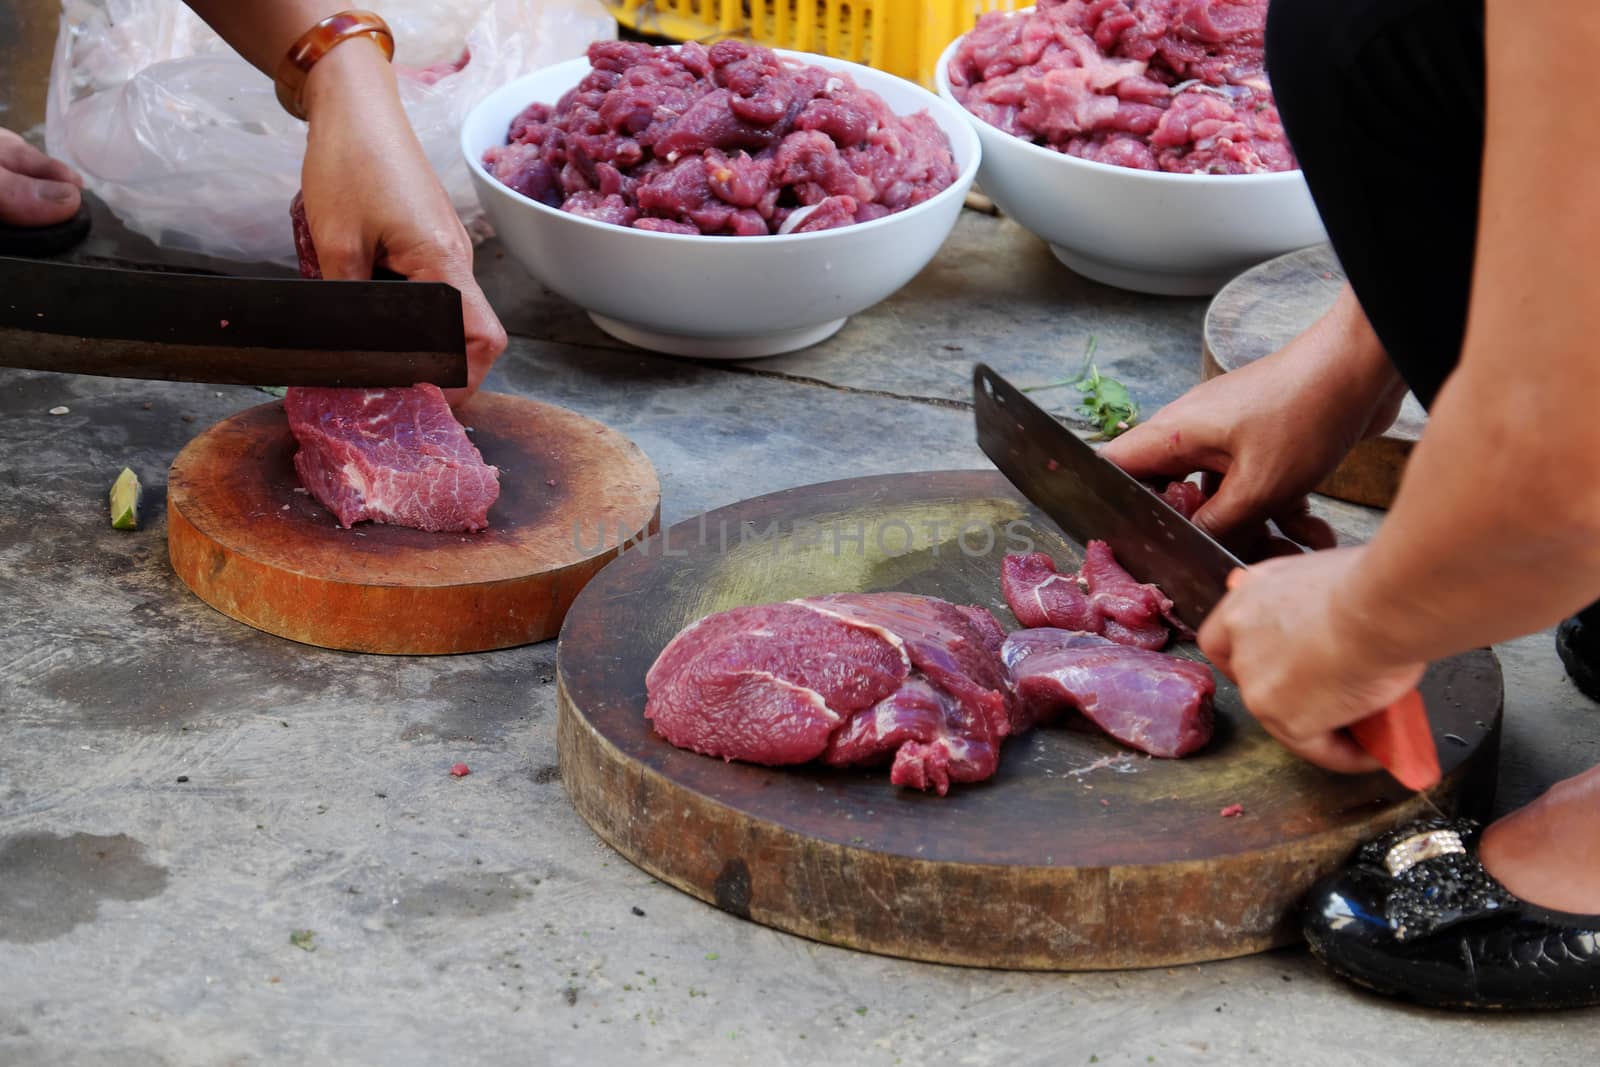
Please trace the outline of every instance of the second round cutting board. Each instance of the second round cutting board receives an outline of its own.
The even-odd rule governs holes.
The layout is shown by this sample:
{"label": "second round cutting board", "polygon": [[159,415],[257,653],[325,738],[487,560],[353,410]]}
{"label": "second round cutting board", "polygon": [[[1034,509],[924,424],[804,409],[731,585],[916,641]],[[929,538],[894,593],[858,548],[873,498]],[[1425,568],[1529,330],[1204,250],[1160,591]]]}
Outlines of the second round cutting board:
{"label": "second round cutting board", "polygon": [[[1172,965],[1256,952],[1297,938],[1294,909],[1311,882],[1337,865],[1363,840],[1432,809],[1383,774],[1340,777],[1298,761],[1261,730],[1226,683],[1216,693],[1217,733],[1209,746],[1184,760],[1147,759],[1096,733],[1050,725],[1006,741],[998,775],[939,796],[893,787],[885,769],[771,768],[723,761],[675,748],[655,734],[644,716],[646,672],[665,643],[696,617],[733,606],[843,591],[903,590],[991,608],[1007,627],[1016,626],[1000,595],[999,568],[1005,553],[1038,548],[1075,567],[1081,552],[993,471],[946,471],[862,478],[803,487],[752,499],[691,519],[623,554],[584,590],[563,628],[558,653],[559,748],[563,782],[579,812],[611,846],[651,874],[732,914],[833,944],[929,961],[1022,969],[1102,969]],[[1446,775],[1431,802],[1475,806],[1492,793],[1502,694],[1500,665],[1486,649],[1435,664],[1422,684]]]}

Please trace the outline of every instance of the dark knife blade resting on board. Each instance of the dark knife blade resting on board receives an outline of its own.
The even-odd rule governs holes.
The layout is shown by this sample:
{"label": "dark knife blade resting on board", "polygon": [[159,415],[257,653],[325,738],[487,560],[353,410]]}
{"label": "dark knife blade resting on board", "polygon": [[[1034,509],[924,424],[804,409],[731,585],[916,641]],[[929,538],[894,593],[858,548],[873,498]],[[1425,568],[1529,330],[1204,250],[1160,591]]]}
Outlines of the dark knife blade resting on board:
{"label": "dark knife blade resting on board", "polygon": [[[1156,584],[1173,603],[1174,614],[1195,631],[1228,589],[1229,575],[1245,566],[1238,558],[1170,506],[1146,486],[1097,454],[1094,448],[984,364],[974,369],[974,404],[979,446],[1012,483],[1080,545],[1094,539],[1108,542],[1122,566],[1139,581]],[[1416,691],[1351,728],[1352,736],[1405,786],[1419,790],[1438,784],[1441,772],[1425,710]]]}
{"label": "dark knife blade resting on board", "polygon": [[460,293],[444,283],[385,281],[319,282],[115,269],[0,257],[0,366],[69,373],[229,384],[349,387],[403,387],[425,382],[449,389],[468,384]]}

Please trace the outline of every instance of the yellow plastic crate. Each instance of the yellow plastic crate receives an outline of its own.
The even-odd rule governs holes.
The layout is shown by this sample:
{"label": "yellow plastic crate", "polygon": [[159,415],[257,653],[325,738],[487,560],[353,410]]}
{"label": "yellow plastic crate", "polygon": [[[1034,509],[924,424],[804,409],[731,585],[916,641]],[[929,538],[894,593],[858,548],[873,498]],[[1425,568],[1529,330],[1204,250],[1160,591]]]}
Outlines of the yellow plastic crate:
{"label": "yellow plastic crate", "polygon": [[972,27],[981,13],[994,10],[1012,10],[1033,0],[602,0],[621,25],[642,33],[707,43],[726,37],[741,37],[765,46],[818,53],[863,64],[933,87],[935,62],[949,42]]}

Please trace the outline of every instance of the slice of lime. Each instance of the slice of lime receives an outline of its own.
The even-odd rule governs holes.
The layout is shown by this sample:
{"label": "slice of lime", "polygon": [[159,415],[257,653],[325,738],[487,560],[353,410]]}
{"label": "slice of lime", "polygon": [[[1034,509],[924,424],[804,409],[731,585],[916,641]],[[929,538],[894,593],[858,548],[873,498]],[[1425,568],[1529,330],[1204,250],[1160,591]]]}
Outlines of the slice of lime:
{"label": "slice of lime", "polygon": [[138,524],[138,509],[141,487],[136,475],[130,468],[124,468],[115,481],[109,493],[110,503],[111,524],[114,529],[136,529]]}

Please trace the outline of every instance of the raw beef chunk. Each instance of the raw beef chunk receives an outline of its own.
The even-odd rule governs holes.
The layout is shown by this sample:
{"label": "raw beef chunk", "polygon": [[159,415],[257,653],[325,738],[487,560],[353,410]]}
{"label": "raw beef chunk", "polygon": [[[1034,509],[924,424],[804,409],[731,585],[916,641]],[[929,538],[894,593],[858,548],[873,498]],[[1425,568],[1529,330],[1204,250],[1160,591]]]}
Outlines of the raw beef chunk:
{"label": "raw beef chunk", "polygon": [[[486,464],[451,411],[441,391],[429,383],[407,388],[372,389],[288,388],[284,402],[291,429],[300,446],[293,461],[304,487],[346,527],[365,520],[431,531],[480,531],[488,527],[487,513],[499,495],[498,469]],[[300,194],[296,194],[290,210],[301,274],[308,279],[323,277]]]}
{"label": "raw beef chunk", "polygon": [[1079,584],[1076,575],[1059,573],[1053,560],[1044,552],[1005,556],[1002,565],[1002,590],[1005,600],[1020,623],[1026,627],[1052,627],[1096,633],[1104,631],[1102,617]]}
{"label": "raw beef chunk", "polygon": [[1052,628],[1039,628],[1015,632],[1005,642],[1001,654],[1013,673],[1018,699],[1027,717],[1038,723],[1049,722],[1066,709],[1074,709],[1123,744],[1155,756],[1179,758],[1204,746],[1212,735],[1215,681],[1209,669],[1193,661],[1116,643],[1102,636]]}
{"label": "raw beef chunk", "polygon": [[1086,584],[1091,602],[1104,621],[1103,634],[1119,643],[1157,652],[1167,644],[1169,633],[1163,619],[1172,610],[1172,603],[1155,585],[1138,582],[1119,565],[1109,545],[1101,541],[1092,541],[1086,546],[1084,563],[1079,576]]}
{"label": "raw beef chunk", "polygon": [[646,714],[659,734],[673,744],[709,755],[771,765],[819,761],[842,766],[891,762],[892,783],[945,795],[951,782],[976,782],[995,774],[1002,740],[1013,730],[1016,708],[1007,671],[998,656],[1003,631],[986,611],[905,593],[845,594],[733,609],[703,618],[682,631],[664,649],[648,673]]}
{"label": "raw beef chunk", "polygon": [[1165,502],[1185,518],[1192,520],[1194,515],[1207,500],[1205,493],[1198,484],[1188,481],[1176,481],[1170,483],[1158,493]]}
{"label": "raw beef chunk", "polygon": [[1058,574],[1053,560],[1044,553],[1007,556],[1002,565],[1002,592],[1010,609],[1025,627],[1045,626],[1103,635],[1120,644],[1157,651],[1166,646],[1171,635],[1164,620],[1173,606],[1157,587],[1137,582],[1118,563],[1106,542],[1091,541],[1086,548],[1084,565],[1076,575]]}
{"label": "raw beef chunk", "polygon": [[440,389],[428,383],[402,389],[288,389],[284,403],[290,426],[300,446],[293,461],[304,487],[347,528],[363,520],[433,531],[481,531],[488,526],[487,512],[499,495],[498,469],[485,463],[453,415]]}

